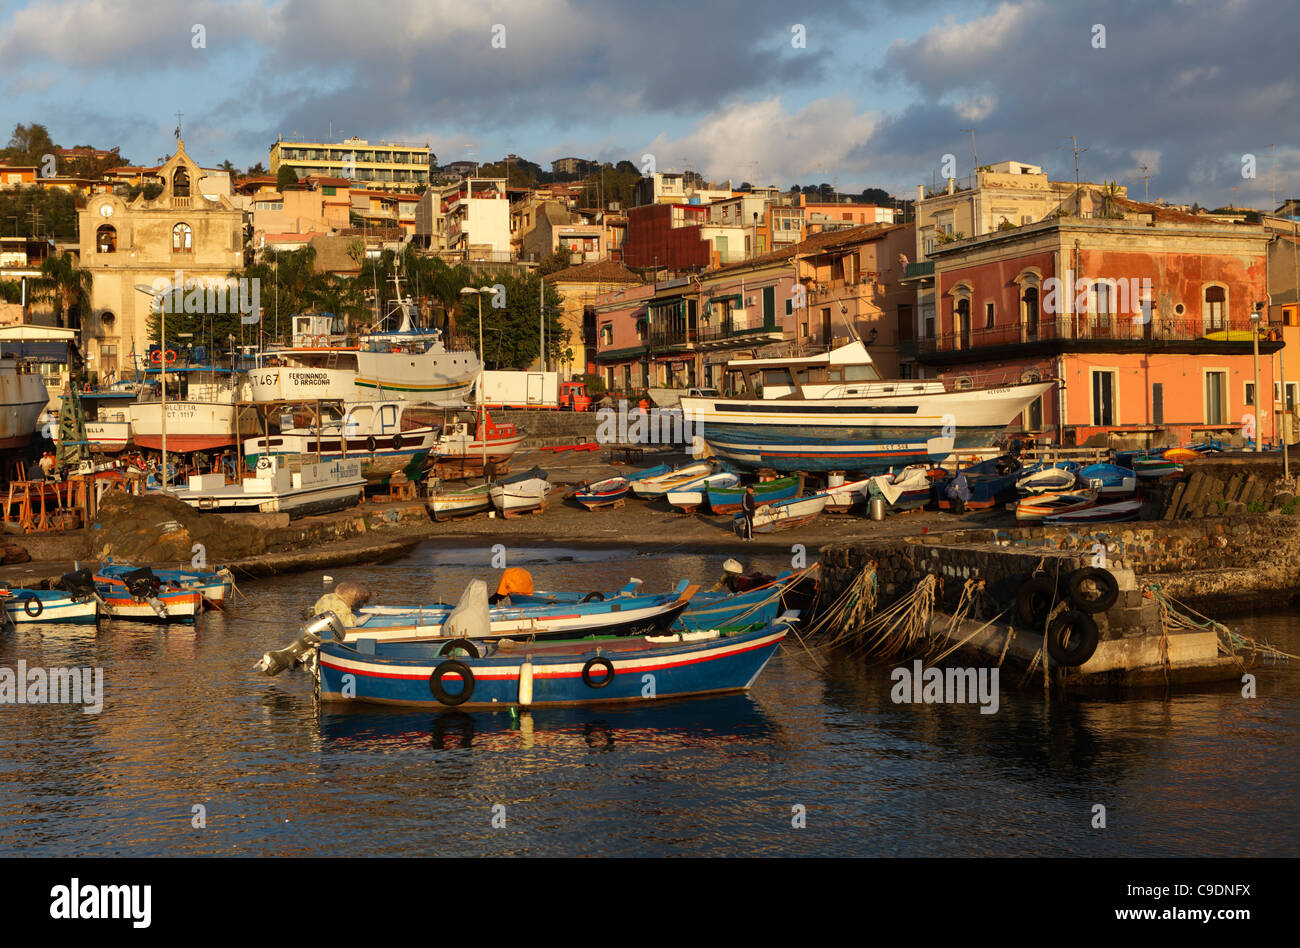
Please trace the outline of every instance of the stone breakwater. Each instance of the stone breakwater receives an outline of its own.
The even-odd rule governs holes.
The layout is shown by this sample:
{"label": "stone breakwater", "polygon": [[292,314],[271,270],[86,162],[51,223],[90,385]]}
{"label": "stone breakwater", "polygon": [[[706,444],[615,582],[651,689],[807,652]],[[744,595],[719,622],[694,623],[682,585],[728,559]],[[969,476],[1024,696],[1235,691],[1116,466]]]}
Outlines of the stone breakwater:
{"label": "stone breakwater", "polygon": [[1134,577],[1135,587],[1120,594],[1120,604],[1141,609],[1141,587],[1158,584],[1164,592],[1211,616],[1285,607],[1300,593],[1300,518],[1274,514],[1211,518],[1190,522],[1142,522],[1081,527],[1033,527],[969,530],[882,540],[846,541],[825,545],[820,552],[826,595],[837,596],[871,560],[875,560],[881,603],[886,604],[911,590],[926,573],[936,573],[940,580],[939,607],[954,609],[966,578],[983,578],[989,600],[1005,604],[1039,564],[1064,578],[1073,569],[1101,561],[1112,571],[1126,571]]}

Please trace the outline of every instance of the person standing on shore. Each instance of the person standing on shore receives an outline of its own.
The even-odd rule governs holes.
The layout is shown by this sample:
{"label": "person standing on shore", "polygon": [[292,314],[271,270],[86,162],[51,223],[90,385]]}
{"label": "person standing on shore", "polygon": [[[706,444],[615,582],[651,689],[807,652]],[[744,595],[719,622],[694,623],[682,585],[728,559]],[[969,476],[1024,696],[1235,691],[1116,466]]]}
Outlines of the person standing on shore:
{"label": "person standing on shore", "polygon": [[965,513],[965,504],[970,500],[971,494],[968,481],[964,471],[959,470],[947,489],[947,495],[951,502],[953,512],[959,515]]}
{"label": "person standing on shore", "polygon": [[744,519],[744,533],[743,540],[753,541],[754,516],[756,511],[756,500],[752,485],[747,487],[741,502],[741,508]]}

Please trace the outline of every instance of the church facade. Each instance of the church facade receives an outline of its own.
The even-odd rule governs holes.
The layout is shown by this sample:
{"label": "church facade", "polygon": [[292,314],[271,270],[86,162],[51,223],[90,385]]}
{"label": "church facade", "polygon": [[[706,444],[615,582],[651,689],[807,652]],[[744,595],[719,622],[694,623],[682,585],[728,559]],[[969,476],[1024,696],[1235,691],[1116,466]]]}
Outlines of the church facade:
{"label": "church facade", "polygon": [[129,202],[114,194],[95,194],[79,213],[81,267],[92,274],[91,311],[82,326],[82,346],[88,369],[104,383],[134,375],[137,366],[143,368],[151,341],[148,318],[154,297],[138,286],[167,290],[180,278],[185,285],[225,283],[230,274],[243,268],[244,214],[186,152],[183,141],[178,140],[175,154],[159,168],[164,189],[151,201],[140,195]]}

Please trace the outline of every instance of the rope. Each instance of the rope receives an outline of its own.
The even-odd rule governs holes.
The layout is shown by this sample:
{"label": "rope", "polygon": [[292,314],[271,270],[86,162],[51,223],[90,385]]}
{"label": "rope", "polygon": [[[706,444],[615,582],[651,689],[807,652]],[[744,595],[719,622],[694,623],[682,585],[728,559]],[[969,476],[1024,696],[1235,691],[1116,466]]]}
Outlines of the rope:
{"label": "rope", "polygon": [[1258,655],[1273,660],[1300,659],[1300,657],[1229,629],[1221,623],[1205,616],[1183,603],[1162,593],[1159,585],[1155,584],[1146,587],[1146,591],[1155,599],[1159,607],[1162,629],[1162,650],[1168,671],[1168,636],[1171,632],[1212,631],[1216,633],[1219,652],[1237,659],[1244,669],[1247,651],[1252,664]]}

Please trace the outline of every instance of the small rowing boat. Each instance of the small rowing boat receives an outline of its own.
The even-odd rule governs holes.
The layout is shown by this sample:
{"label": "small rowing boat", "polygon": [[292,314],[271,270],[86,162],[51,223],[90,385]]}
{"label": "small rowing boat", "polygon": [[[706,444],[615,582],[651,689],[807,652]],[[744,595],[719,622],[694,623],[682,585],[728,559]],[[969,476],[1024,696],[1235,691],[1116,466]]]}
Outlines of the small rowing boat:
{"label": "small rowing boat", "polygon": [[[794,497],[799,488],[799,479],[795,475],[771,480],[759,482],[753,485],[756,505],[768,504]],[[743,498],[747,491],[737,483],[734,487],[715,487],[710,485],[705,488],[711,512],[722,515],[740,512]]]}
{"label": "small rowing boat", "polygon": [[[822,513],[830,499],[827,494],[823,493],[804,497],[792,498],[758,506],[753,518],[753,528],[755,532],[770,533],[807,523]],[[737,514],[733,520],[733,528],[738,534],[744,530],[745,519],[743,512]]]}
{"label": "small rowing boat", "polygon": [[1098,463],[1081,468],[1079,472],[1079,480],[1081,484],[1098,489],[1099,493],[1103,495],[1126,494],[1136,490],[1137,482],[1136,474],[1131,468],[1105,463]]}
{"label": "small rowing boat", "polygon": [[1142,498],[1132,497],[1107,502],[1071,511],[1067,511],[1047,516],[1042,520],[1045,525],[1092,523],[1123,522],[1137,519],[1142,507]]}
{"label": "small rowing boat", "polygon": [[713,464],[704,462],[687,465],[657,476],[641,479],[631,484],[631,489],[638,497],[649,499],[661,498],[670,490],[687,490],[704,483],[716,470]]}
{"label": "small rowing boat", "polygon": [[490,494],[493,505],[507,518],[545,509],[545,502],[552,489],[545,472],[535,466],[531,471],[518,474],[498,482],[491,487]]}
{"label": "small rowing boat", "polygon": [[668,491],[665,496],[670,505],[687,513],[692,513],[707,505],[709,487],[720,489],[735,487],[739,484],[739,475],[728,472],[707,476],[703,482],[690,489]]}
{"label": "small rowing boat", "polygon": [[439,521],[472,514],[488,510],[493,505],[490,493],[491,485],[484,484],[456,491],[448,490],[440,490],[429,498],[427,506],[434,519]]}
{"label": "small rowing boat", "polygon": [[1042,521],[1045,517],[1079,511],[1094,505],[1098,497],[1096,489],[1085,489],[1033,495],[1022,499],[1016,504],[1015,513],[1017,521]]}
{"label": "small rowing boat", "polygon": [[868,498],[870,485],[874,478],[867,478],[828,487],[824,492],[828,499],[824,511],[834,513],[847,513],[854,507],[865,502]]}
{"label": "small rowing boat", "polygon": [[611,505],[625,498],[629,490],[629,482],[625,476],[615,476],[577,489],[572,494],[573,498],[586,509],[591,510]]}
{"label": "small rowing boat", "polygon": [[1068,490],[1075,485],[1080,466],[1076,461],[1058,461],[1046,466],[1040,465],[1022,472],[1016,483],[1017,490],[1024,494],[1054,493]]}
{"label": "small rowing boat", "polygon": [[58,623],[95,624],[100,609],[94,596],[82,598],[63,590],[43,590],[12,588],[0,588],[0,597],[8,620],[16,624],[38,623],[43,624]]}

